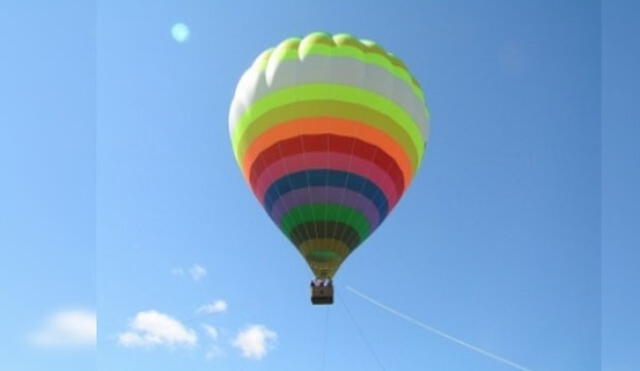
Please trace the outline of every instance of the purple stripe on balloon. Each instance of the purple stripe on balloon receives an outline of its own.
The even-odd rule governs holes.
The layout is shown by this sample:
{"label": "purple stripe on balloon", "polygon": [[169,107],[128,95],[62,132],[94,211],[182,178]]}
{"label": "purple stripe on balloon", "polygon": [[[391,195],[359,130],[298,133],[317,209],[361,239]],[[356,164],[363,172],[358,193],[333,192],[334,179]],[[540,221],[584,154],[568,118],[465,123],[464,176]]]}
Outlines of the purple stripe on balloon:
{"label": "purple stripe on balloon", "polygon": [[286,212],[299,205],[313,203],[332,203],[347,206],[359,211],[365,216],[369,223],[372,231],[377,227],[380,221],[380,217],[377,209],[375,205],[371,200],[359,193],[346,188],[330,187],[310,187],[290,191],[278,198],[272,208],[271,217],[277,225],[280,225],[280,221]]}

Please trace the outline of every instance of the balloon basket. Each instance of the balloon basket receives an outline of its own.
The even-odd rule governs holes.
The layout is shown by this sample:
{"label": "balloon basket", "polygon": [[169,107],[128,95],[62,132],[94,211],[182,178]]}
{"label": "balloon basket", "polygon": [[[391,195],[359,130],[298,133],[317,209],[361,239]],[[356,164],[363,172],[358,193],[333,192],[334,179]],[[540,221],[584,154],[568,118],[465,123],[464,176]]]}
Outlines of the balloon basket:
{"label": "balloon basket", "polygon": [[317,285],[312,282],[311,289],[311,300],[312,304],[317,305],[328,305],[333,304],[333,299],[334,289],[332,283],[325,285],[319,284]]}

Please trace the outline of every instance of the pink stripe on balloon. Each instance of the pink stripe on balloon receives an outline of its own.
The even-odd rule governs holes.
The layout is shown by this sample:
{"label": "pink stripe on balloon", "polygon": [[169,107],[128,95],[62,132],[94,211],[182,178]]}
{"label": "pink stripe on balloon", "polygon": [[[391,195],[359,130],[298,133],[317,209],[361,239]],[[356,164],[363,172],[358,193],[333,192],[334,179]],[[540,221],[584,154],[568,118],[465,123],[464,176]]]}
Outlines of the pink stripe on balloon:
{"label": "pink stripe on balloon", "polygon": [[288,174],[306,170],[319,169],[326,169],[337,170],[354,173],[368,179],[378,186],[383,192],[391,207],[396,204],[399,198],[395,185],[388,173],[373,162],[365,160],[359,157],[335,152],[310,152],[285,157],[280,159],[269,166],[260,174],[256,183],[255,192],[263,200],[265,192],[273,182]]}
{"label": "pink stripe on balloon", "polygon": [[[342,205],[350,207],[361,212],[369,222],[372,231],[380,224],[380,218],[377,207],[371,200],[359,193],[346,188],[332,187],[311,187],[294,190],[283,195],[273,205],[270,215],[274,222],[279,226],[282,216],[293,208],[304,204],[321,203],[329,203]],[[333,215],[327,215],[328,220],[332,219]],[[319,215],[318,220],[323,219]]]}

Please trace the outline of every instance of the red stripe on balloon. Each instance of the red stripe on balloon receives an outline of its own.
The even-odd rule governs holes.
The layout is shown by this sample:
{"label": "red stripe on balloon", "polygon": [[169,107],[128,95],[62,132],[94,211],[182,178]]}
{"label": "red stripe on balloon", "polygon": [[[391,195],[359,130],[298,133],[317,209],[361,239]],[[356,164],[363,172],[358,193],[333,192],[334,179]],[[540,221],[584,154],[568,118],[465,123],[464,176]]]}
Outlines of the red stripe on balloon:
{"label": "red stripe on balloon", "polygon": [[283,140],[276,143],[262,152],[261,152],[252,165],[249,175],[250,184],[254,187],[261,175],[268,167],[281,159],[291,156],[300,154],[318,152],[346,154],[352,156],[374,163],[379,168],[385,171],[395,186],[396,194],[401,195],[404,190],[404,183],[403,174],[395,160],[384,151],[376,146],[356,138],[347,137],[330,134],[323,134],[321,135],[304,135]]}
{"label": "red stripe on balloon", "polygon": [[318,169],[322,169],[339,170],[356,174],[368,179],[378,186],[383,192],[391,207],[395,205],[400,195],[391,177],[387,171],[374,162],[356,156],[352,156],[348,154],[332,152],[304,152],[304,153],[283,157],[269,165],[256,179],[251,185],[256,195],[263,195],[272,183],[282,177],[291,173],[307,170]]}

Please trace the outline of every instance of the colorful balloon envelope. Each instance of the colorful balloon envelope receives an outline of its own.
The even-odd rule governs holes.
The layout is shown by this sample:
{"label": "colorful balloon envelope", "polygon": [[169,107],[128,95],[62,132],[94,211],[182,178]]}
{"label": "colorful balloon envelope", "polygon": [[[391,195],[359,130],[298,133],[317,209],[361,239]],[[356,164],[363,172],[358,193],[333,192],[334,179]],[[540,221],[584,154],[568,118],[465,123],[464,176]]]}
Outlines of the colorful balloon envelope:
{"label": "colorful balloon envelope", "polygon": [[317,278],[331,279],[345,259],[384,221],[406,190],[420,165],[429,135],[429,116],[421,87],[401,60],[371,41],[358,39],[346,34],[313,33],[303,38],[290,38],[260,54],[238,83],[229,113],[229,128],[234,153],[241,170],[254,193],[270,217],[300,252]]}

